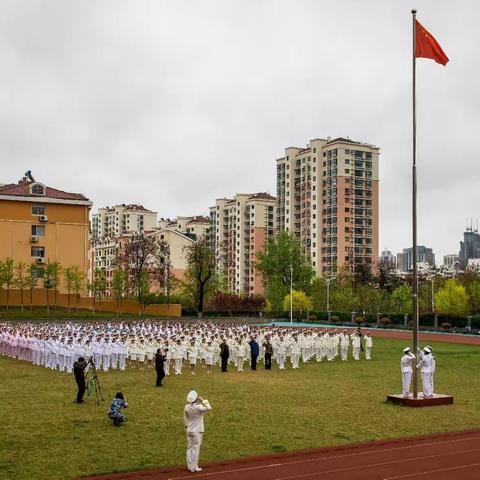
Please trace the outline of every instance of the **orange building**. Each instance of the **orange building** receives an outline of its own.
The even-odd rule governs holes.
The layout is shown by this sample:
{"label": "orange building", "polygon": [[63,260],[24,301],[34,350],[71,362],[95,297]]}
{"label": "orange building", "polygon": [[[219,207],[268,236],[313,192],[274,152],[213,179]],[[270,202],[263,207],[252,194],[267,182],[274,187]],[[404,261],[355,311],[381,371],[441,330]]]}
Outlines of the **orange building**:
{"label": "orange building", "polygon": [[89,267],[88,253],[89,249],[89,213],[92,203],[84,195],[76,193],[69,193],[48,187],[41,183],[35,181],[29,172],[16,184],[0,185],[0,260],[11,256],[17,264],[20,260],[28,265],[34,262],[42,266],[48,261],[58,261],[63,267],[72,266],[78,266],[87,275]]}

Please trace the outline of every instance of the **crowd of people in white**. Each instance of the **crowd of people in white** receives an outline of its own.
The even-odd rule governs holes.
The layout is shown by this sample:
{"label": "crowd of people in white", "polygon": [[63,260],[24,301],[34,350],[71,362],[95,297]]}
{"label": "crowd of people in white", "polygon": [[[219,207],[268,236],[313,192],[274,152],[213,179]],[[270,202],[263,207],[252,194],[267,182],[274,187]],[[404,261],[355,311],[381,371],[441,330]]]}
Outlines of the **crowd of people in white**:
{"label": "crowd of people in white", "polygon": [[337,357],[344,361],[348,361],[350,350],[354,360],[359,360],[362,350],[366,360],[370,360],[373,343],[369,334],[356,331],[320,330],[316,328],[293,328],[230,324],[167,322],[95,323],[67,323],[62,324],[44,323],[0,324],[0,354],[60,371],[72,372],[74,362],[81,357],[93,359],[98,370],[137,368],[142,369],[154,366],[155,354],[159,348],[165,353],[165,374],[181,374],[185,362],[191,374],[195,373],[197,363],[206,365],[208,374],[212,372],[212,366],[220,363],[221,345],[223,341],[228,345],[229,361],[239,372],[250,362],[253,342],[258,343],[258,360],[263,359],[266,348],[280,369],[284,369],[288,359],[293,369],[298,368],[301,360],[305,363],[312,361],[334,361]]}

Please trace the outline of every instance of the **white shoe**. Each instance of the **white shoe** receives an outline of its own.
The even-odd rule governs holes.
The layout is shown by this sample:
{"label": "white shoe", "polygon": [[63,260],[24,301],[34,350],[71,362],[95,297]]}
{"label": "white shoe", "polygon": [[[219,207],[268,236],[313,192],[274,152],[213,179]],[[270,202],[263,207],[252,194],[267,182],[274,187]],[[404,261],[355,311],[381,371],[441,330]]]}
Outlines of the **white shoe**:
{"label": "white shoe", "polygon": [[203,468],[197,467],[195,471],[195,472],[199,472],[203,470],[201,469]]}

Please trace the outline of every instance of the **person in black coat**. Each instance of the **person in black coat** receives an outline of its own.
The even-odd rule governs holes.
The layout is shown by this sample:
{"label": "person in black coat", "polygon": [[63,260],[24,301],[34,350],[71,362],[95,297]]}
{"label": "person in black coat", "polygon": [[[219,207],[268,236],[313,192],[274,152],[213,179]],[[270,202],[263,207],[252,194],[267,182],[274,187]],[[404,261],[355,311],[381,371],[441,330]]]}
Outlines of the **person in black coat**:
{"label": "person in black coat", "polygon": [[222,342],[220,345],[221,369],[222,372],[227,372],[228,361],[229,357],[229,347],[224,338]]}
{"label": "person in black coat", "polygon": [[166,356],[163,350],[159,349],[157,349],[157,351],[155,355],[155,367],[157,375],[156,383],[156,387],[163,387],[162,382],[165,376],[164,364],[166,357]]}
{"label": "person in black coat", "polygon": [[83,397],[86,389],[85,376],[86,371],[90,361],[90,359],[88,363],[84,357],[80,357],[75,363],[74,361],[73,371],[78,388],[78,391],[75,403],[79,404],[83,403]]}
{"label": "person in black coat", "polygon": [[251,352],[251,368],[252,370],[256,370],[257,361],[259,353],[259,345],[255,337],[251,337],[251,339],[249,343]]}
{"label": "person in black coat", "polygon": [[266,371],[267,370],[271,370],[272,361],[271,361],[273,353],[273,347],[270,341],[269,337],[267,337],[265,342],[263,344],[265,355],[264,362]]}

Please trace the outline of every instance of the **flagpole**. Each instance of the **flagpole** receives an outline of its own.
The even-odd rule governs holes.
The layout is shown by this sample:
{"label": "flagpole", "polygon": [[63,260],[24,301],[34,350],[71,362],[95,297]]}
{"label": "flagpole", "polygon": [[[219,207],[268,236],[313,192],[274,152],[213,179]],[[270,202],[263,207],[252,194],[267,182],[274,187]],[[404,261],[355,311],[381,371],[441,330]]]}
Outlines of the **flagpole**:
{"label": "flagpole", "polygon": [[[412,169],[412,226],[413,246],[412,250],[413,282],[413,289],[412,302],[413,312],[412,316],[413,334],[413,351],[416,356],[418,352],[418,330],[419,326],[418,303],[418,283],[417,260],[417,188],[416,155],[416,10],[412,10],[412,24],[413,30],[412,69],[413,80],[412,84],[413,116],[413,129],[412,144],[413,148]],[[414,361],[413,376],[413,397],[418,398],[418,377],[416,363]]]}

